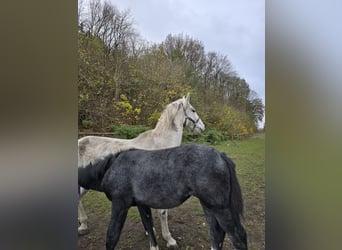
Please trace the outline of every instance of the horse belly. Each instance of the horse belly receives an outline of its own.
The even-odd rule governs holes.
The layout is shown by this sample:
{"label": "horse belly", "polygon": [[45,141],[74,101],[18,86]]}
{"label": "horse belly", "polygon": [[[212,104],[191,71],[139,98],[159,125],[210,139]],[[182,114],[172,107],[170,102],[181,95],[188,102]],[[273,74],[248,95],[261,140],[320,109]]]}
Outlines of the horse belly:
{"label": "horse belly", "polygon": [[135,199],[136,204],[140,204],[148,206],[152,208],[159,209],[168,209],[176,207],[180,205],[192,195],[187,192],[180,192],[160,190],[141,190],[138,192],[136,192]]}
{"label": "horse belly", "polygon": [[188,197],[184,197],[181,199],[157,199],[153,198],[149,200],[145,201],[145,200],[138,201],[135,203],[139,204],[142,204],[155,209],[169,209],[174,208],[182,204]]}

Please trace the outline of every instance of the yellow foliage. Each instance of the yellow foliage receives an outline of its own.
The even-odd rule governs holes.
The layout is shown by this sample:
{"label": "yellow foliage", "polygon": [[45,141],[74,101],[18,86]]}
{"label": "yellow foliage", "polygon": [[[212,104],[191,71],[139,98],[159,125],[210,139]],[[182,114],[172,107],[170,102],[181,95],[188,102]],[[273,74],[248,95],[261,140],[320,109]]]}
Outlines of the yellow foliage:
{"label": "yellow foliage", "polygon": [[154,112],[148,119],[148,125],[152,127],[154,127],[156,125],[161,114],[160,112]]}
{"label": "yellow foliage", "polygon": [[228,105],[223,105],[214,101],[210,109],[206,110],[207,111],[203,116],[208,126],[206,127],[210,127],[224,131],[231,135],[248,135],[254,133],[253,122],[252,124],[250,120],[246,114],[239,111]]}
{"label": "yellow foliage", "polygon": [[130,102],[125,94],[121,94],[119,98],[123,101],[120,101],[114,104],[114,106],[117,110],[121,110],[121,114],[126,121],[139,121],[139,116],[141,112],[141,108],[134,108]]}
{"label": "yellow foliage", "polygon": [[121,94],[120,97],[120,99],[124,101],[128,101],[128,99],[126,95],[125,94]]}

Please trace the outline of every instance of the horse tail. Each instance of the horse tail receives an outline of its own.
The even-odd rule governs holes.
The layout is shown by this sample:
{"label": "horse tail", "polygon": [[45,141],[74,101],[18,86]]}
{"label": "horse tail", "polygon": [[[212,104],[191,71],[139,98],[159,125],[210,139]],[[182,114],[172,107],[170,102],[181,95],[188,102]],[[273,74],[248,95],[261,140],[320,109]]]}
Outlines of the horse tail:
{"label": "horse tail", "polygon": [[231,211],[234,221],[239,222],[240,220],[240,216],[243,216],[243,201],[241,189],[236,175],[235,166],[234,162],[228,157],[223,153],[221,153],[221,156],[227,164],[228,170],[229,168],[230,178],[230,188],[229,207]]}

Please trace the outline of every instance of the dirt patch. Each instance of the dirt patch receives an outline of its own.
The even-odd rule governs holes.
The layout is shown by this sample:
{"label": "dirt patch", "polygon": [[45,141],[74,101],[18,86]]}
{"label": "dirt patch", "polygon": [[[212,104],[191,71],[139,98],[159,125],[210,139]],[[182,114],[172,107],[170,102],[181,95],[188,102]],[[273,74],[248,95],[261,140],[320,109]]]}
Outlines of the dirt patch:
{"label": "dirt patch", "polygon": [[[169,227],[172,235],[175,239],[181,249],[189,250],[206,249],[210,249],[210,245],[208,229],[199,201],[195,198],[191,198],[179,207],[169,210]],[[95,211],[90,210],[88,214],[89,218],[89,226],[90,232],[86,235],[80,236],[78,242],[79,249],[89,250],[94,249],[100,250],[105,249],[106,233],[110,216],[110,208],[108,211],[99,215],[94,214]],[[137,209],[131,207],[130,215],[126,221],[116,249],[125,250],[129,250],[149,249],[149,243],[142,224],[139,217],[135,216]],[[248,202],[245,206],[249,208],[247,213],[243,222],[247,231],[249,244],[249,249],[264,249],[264,227],[263,222],[264,218],[263,207]],[[155,209],[153,215],[157,239],[160,250],[167,250],[166,242],[162,239],[160,225],[160,220]],[[229,239],[226,237],[223,249],[233,249]],[[257,226],[261,230],[253,230]]]}

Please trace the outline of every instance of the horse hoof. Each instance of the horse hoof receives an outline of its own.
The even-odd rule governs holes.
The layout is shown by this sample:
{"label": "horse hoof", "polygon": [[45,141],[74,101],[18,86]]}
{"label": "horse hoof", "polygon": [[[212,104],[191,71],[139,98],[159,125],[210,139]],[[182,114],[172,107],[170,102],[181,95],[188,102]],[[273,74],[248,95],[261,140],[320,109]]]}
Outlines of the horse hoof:
{"label": "horse hoof", "polygon": [[172,245],[167,243],[167,247],[168,249],[173,250],[180,249],[178,245],[176,244],[178,243],[172,244]]}
{"label": "horse hoof", "polygon": [[85,235],[89,233],[89,229],[79,229],[78,231],[78,235]]}

